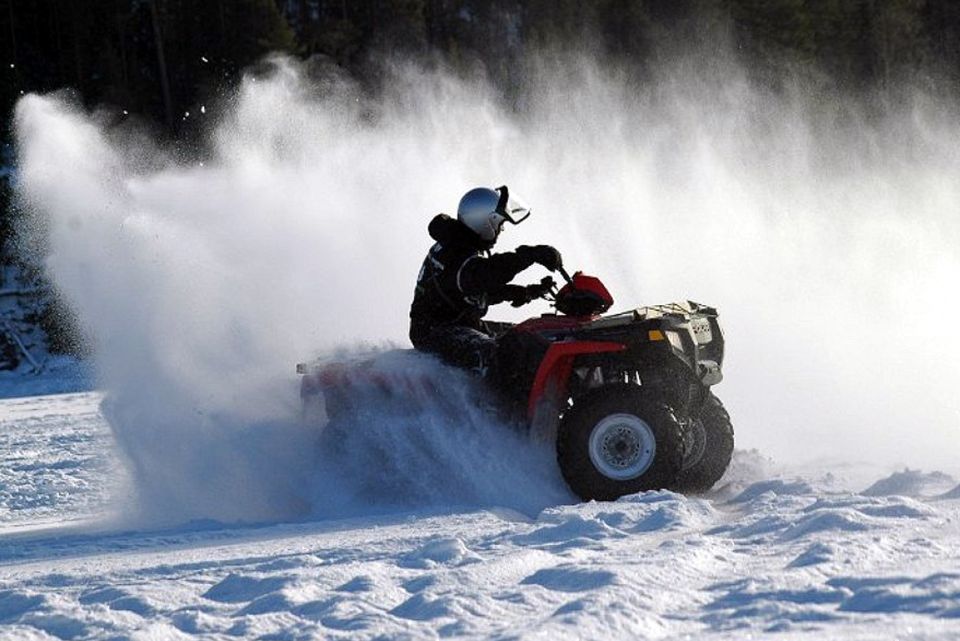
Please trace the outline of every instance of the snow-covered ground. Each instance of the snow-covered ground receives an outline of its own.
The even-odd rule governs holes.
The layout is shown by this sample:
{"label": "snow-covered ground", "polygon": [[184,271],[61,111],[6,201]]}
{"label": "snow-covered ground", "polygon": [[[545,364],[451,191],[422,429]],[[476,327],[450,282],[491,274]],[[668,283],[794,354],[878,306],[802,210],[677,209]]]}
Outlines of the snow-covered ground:
{"label": "snow-covered ground", "polygon": [[947,474],[882,470],[859,466],[779,467],[756,452],[738,452],[727,478],[707,497],[688,497],[656,491],[607,503],[557,505],[532,515],[490,505],[467,508],[426,508],[342,519],[236,525],[203,521],[161,530],[133,529],[117,517],[126,484],[95,393],[0,400],[0,639],[373,639],[454,637],[644,639],[648,638],[955,639],[960,635],[960,487]]}

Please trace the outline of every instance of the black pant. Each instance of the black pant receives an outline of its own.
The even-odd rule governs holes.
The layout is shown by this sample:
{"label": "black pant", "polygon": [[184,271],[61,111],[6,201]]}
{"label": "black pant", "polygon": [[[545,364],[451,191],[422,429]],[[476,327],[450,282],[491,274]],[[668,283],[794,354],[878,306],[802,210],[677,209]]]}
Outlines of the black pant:
{"label": "black pant", "polygon": [[497,349],[496,340],[490,335],[472,327],[452,325],[443,325],[430,328],[412,325],[410,333],[411,341],[417,349],[435,354],[448,364],[485,376],[493,365]]}

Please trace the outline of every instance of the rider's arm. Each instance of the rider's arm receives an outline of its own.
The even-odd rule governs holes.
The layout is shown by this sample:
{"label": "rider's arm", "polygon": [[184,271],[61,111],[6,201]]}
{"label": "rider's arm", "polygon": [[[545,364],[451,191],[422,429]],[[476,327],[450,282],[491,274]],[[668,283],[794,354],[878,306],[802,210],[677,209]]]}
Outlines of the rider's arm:
{"label": "rider's arm", "polygon": [[465,295],[490,294],[509,283],[515,276],[533,264],[532,258],[520,252],[506,252],[484,257],[478,256],[470,259],[463,264],[457,276],[457,285]]}
{"label": "rider's arm", "polygon": [[515,251],[496,254],[486,257],[477,256],[465,261],[457,275],[457,286],[465,295],[488,294],[507,284],[518,274],[537,262],[552,270],[560,266],[559,253],[552,247],[541,245],[539,246],[521,246]]}
{"label": "rider's arm", "polygon": [[487,300],[488,304],[493,305],[505,302],[514,302],[520,300],[525,300],[527,294],[525,286],[506,284],[494,289],[487,293]]}

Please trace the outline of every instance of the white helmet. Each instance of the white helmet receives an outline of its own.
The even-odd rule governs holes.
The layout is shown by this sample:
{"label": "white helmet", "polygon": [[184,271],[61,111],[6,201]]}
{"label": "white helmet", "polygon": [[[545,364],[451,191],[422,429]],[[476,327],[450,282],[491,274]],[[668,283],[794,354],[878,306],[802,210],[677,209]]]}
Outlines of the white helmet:
{"label": "white helmet", "polygon": [[481,187],[470,190],[462,197],[458,206],[457,219],[481,237],[483,240],[491,243],[495,241],[504,223],[518,224],[527,218],[530,214],[530,210],[515,198],[511,198],[507,186],[502,186],[495,190]]}

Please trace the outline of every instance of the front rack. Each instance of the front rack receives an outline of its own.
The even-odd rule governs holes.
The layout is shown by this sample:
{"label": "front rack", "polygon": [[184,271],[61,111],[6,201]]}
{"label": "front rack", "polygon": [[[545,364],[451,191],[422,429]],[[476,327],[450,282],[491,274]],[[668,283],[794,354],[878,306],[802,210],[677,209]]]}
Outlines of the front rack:
{"label": "front rack", "polygon": [[596,329],[610,327],[616,327],[644,320],[673,316],[686,318],[692,315],[717,316],[716,309],[691,301],[685,301],[640,307],[624,312],[599,318],[590,323],[588,327]]}

